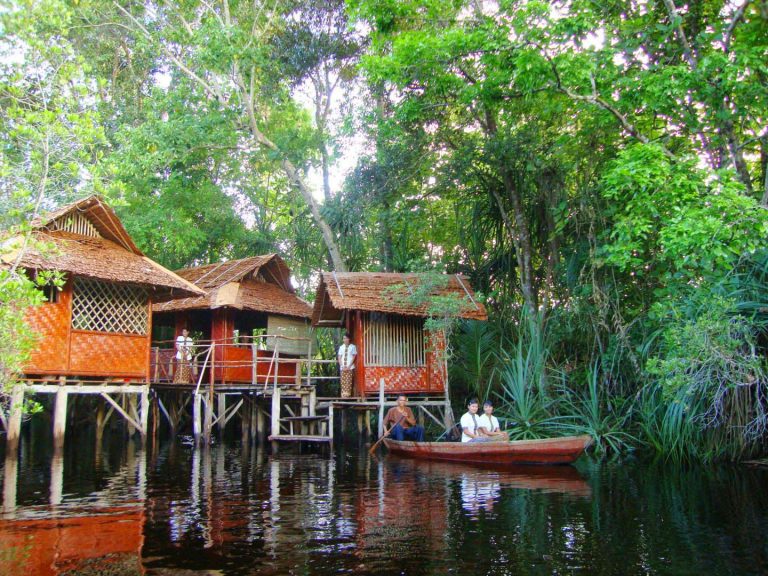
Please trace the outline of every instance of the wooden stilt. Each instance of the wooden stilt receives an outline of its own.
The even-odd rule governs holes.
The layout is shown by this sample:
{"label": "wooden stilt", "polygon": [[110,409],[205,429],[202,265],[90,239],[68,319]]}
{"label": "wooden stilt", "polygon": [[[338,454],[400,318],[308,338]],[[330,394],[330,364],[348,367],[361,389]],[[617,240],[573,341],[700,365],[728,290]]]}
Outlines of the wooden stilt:
{"label": "wooden stilt", "polygon": [[358,437],[361,437],[363,432],[363,411],[358,411],[356,420],[357,422],[357,429]]}
{"label": "wooden stilt", "polygon": [[240,409],[241,425],[241,444],[246,447],[250,445],[250,424],[251,408],[249,399],[247,394],[243,393],[242,396],[242,405]]}
{"label": "wooden stilt", "polygon": [[149,392],[149,388],[147,385],[141,393],[141,412],[140,410],[141,427],[140,431],[142,442],[144,445],[147,439],[149,418],[150,403]]}
{"label": "wooden stilt", "polygon": [[219,437],[222,438],[223,436],[225,427],[228,420],[225,418],[226,408],[226,395],[222,393],[217,393],[217,410],[218,432]]}
{"label": "wooden stilt", "polygon": [[259,434],[263,434],[263,416],[262,419],[262,423],[261,430],[259,430],[258,421],[260,412],[258,400],[254,394],[251,398],[250,409],[251,407],[250,426],[251,430],[250,434],[251,442],[255,441],[262,442],[259,438]]}
{"label": "wooden stilt", "polygon": [[372,434],[371,425],[371,416],[368,410],[364,411],[365,420],[366,434],[368,438],[371,438]]}
{"label": "wooden stilt", "polygon": [[69,391],[62,384],[55,395],[53,426],[53,434],[54,448],[62,448],[64,444],[67,420],[67,404]]}
{"label": "wooden stilt", "polygon": [[257,403],[256,406],[256,435],[258,443],[261,444],[264,442],[266,429],[266,424],[265,413]]}
{"label": "wooden stilt", "polygon": [[18,451],[21,428],[24,398],[24,385],[20,384],[12,388],[9,415],[7,421],[7,435],[6,454],[11,454],[16,455]]}
{"label": "wooden stilt", "polygon": [[127,394],[127,406],[126,413],[130,415],[134,416],[134,422],[129,419],[127,420],[128,426],[128,434],[130,438],[139,430],[136,420],[139,420],[135,416],[138,411],[138,402],[135,394]]}
{"label": "wooden stilt", "polygon": [[213,394],[208,393],[204,399],[204,417],[203,436],[203,440],[206,445],[210,444],[213,422],[213,400],[214,402]]}
{"label": "wooden stilt", "polygon": [[199,443],[201,439],[202,427],[202,422],[201,405],[202,397],[199,393],[194,394],[193,409],[193,432],[194,438],[196,443]]}
{"label": "wooden stilt", "polygon": [[378,405],[379,403],[378,430],[377,438],[381,438],[384,432],[384,425],[383,421],[384,417],[384,389],[385,383],[384,378],[380,378],[379,387],[379,398]]}
{"label": "wooden stilt", "polygon": [[271,402],[271,435],[279,435],[280,433],[281,392],[279,387],[275,387],[273,391]]}
{"label": "wooden stilt", "polygon": [[106,424],[106,408],[104,402],[100,401],[96,398],[97,405],[96,418],[96,424],[95,422],[96,430],[95,429],[96,437],[96,443],[97,447],[100,447],[102,443],[104,429]]}
{"label": "wooden stilt", "polygon": [[[280,436],[280,399],[281,395],[279,386],[275,386],[273,389],[271,409],[271,436]],[[272,445],[273,452],[276,452],[278,443],[273,440]]]}
{"label": "wooden stilt", "polygon": [[63,450],[61,446],[55,449],[51,462],[49,502],[53,507],[61,504],[63,493],[63,481],[64,465]]}
{"label": "wooden stilt", "polygon": [[5,456],[3,476],[3,505],[2,510],[7,519],[15,510],[17,501],[18,467],[18,456],[17,452],[7,451]]}

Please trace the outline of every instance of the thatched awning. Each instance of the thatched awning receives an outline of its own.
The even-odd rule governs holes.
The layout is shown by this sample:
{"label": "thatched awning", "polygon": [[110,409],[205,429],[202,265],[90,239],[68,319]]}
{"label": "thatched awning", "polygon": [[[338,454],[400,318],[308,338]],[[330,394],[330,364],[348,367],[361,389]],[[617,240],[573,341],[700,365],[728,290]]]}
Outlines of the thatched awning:
{"label": "thatched awning", "polygon": [[290,281],[290,270],[282,259],[276,253],[261,256],[178,270],[177,274],[206,291],[206,296],[178,299],[153,306],[153,312],[168,312],[199,309],[212,309],[226,307],[257,312],[261,312],[307,319],[311,317],[312,309],[310,305],[296,295]]}
{"label": "thatched awning", "polygon": [[99,197],[94,195],[68,205],[34,221],[32,225],[31,241],[19,259],[23,244],[22,237],[10,238],[3,243],[2,265],[9,266],[17,262],[23,268],[31,270],[54,270],[77,276],[112,282],[137,285],[151,289],[155,301],[176,296],[201,296],[204,291],[145,256],[137,247],[113,210]]}
{"label": "thatched awning", "polygon": [[[313,325],[340,325],[343,318],[343,312],[352,310],[395,314],[409,316],[427,317],[429,302],[416,303],[412,296],[417,292],[424,282],[431,282],[435,275],[391,273],[347,273],[323,272],[318,288],[312,318]],[[461,302],[458,317],[469,319],[487,320],[487,315],[484,305],[477,300],[467,279],[459,275],[444,275],[436,284],[430,295],[443,296],[453,296]]]}
{"label": "thatched awning", "polygon": [[[72,275],[105,281],[143,286],[155,292],[155,299],[205,294],[202,290],[143,255],[136,254],[113,242],[104,238],[86,237],[62,231],[54,232],[32,232],[32,246],[25,251],[20,262],[20,267],[32,270],[56,270]],[[16,261],[18,248],[3,255],[3,263],[8,265]],[[19,239],[14,242],[20,246]]]}

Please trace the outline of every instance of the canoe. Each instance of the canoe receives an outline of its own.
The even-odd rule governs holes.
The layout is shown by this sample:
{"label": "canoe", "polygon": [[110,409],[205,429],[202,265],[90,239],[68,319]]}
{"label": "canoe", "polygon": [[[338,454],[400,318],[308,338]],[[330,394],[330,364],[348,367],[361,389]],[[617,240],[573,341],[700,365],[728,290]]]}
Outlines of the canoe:
{"label": "canoe", "polygon": [[385,445],[391,453],[420,459],[463,462],[475,464],[500,465],[529,464],[569,464],[576,461],[592,443],[592,437],[587,435],[534,440],[527,440],[503,442],[464,443],[450,442],[426,442],[398,441],[388,438],[384,439]]}

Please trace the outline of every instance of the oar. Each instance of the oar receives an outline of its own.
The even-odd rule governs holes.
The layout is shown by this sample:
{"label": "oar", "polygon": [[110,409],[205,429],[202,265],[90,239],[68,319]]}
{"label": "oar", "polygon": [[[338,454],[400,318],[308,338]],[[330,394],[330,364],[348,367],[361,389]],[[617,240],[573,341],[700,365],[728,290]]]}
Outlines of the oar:
{"label": "oar", "polygon": [[397,423],[384,433],[381,437],[369,450],[369,455],[373,455],[376,449],[383,440],[389,436],[394,427],[400,424],[405,417],[404,414],[397,422]]}

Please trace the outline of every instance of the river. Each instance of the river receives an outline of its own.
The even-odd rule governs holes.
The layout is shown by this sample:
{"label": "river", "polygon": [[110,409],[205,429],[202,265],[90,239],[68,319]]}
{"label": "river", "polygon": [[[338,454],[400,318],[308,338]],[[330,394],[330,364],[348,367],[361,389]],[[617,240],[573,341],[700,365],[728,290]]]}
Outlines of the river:
{"label": "river", "polygon": [[3,458],[3,510],[0,519],[0,573],[21,576],[76,574],[90,575],[403,574],[423,575],[634,574],[768,574],[768,470],[745,466],[683,467],[630,460],[599,462],[585,457],[574,467],[524,467],[497,471],[444,463],[424,463],[380,454],[371,458],[364,446],[336,446],[332,453],[284,451],[276,455],[229,440],[197,451],[185,437],[165,441],[144,452],[136,442],[109,436],[100,450],[86,435],[69,442],[62,454],[54,455],[45,442],[23,438],[19,459]]}

